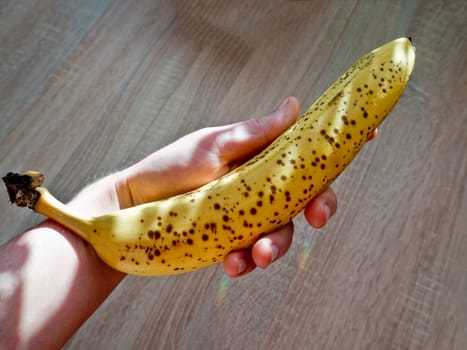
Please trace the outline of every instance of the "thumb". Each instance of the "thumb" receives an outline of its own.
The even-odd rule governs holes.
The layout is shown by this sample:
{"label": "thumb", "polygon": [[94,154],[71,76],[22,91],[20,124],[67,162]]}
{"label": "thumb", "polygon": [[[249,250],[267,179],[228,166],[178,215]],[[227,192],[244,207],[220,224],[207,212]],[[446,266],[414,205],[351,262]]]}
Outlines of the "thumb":
{"label": "thumb", "polygon": [[219,159],[226,163],[238,162],[252,157],[266,147],[288,128],[292,124],[297,120],[300,108],[298,100],[294,97],[288,97],[281,103],[277,109],[265,116],[260,118],[253,119],[219,128],[215,142],[217,149]]}
{"label": "thumb", "polygon": [[132,205],[167,197],[194,189],[227,173],[238,164],[258,153],[276,138],[298,118],[299,106],[297,99],[293,97],[289,97],[274,111],[264,117],[247,121],[219,127],[204,128],[188,135],[152,154],[136,164],[121,172],[125,186],[129,189]]}

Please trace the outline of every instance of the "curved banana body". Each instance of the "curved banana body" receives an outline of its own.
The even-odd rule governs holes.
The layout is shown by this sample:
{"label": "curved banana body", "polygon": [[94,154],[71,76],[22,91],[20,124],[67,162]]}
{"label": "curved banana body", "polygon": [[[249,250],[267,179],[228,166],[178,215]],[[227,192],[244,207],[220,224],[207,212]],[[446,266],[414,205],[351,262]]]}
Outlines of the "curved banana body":
{"label": "curved banana body", "polygon": [[347,70],[304,114],[301,118],[262,152],[232,172],[194,191],[163,200],[145,204],[97,217],[83,218],[70,212],[68,208],[59,202],[42,187],[35,189],[41,194],[33,210],[52,218],[71,229],[89,242],[104,262],[116,269],[127,273],[141,275],[162,275],[186,272],[219,262],[231,251],[250,247],[262,234],[275,230],[288,222],[303,209],[309,200],[325,189],[346,167],[359,151],[375,128],[379,125],[394,106],[403,92],[414,65],[415,51],[409,39],[401,38],[388,43],[366,54]]}

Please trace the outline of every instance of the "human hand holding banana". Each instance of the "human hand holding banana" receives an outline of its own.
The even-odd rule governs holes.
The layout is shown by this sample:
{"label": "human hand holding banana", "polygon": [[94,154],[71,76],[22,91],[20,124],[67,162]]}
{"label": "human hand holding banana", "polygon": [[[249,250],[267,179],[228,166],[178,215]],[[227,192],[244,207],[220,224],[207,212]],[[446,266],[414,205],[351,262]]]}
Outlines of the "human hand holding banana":
{"label": "human hand holding banana", "polygon": [[[98,215],[166,198],[195,189],[227,173],[239,164],[255,155],[267,146],[295,121],[299,115],[299,104],[296,98],[290,96],[274,111],[263,117],[229,125],[202,129],[185,136],[157,151],[130,167],[100,180],[82,191],[67,205],[83,214]],[[224,272],[231,277],[243,276],[258,267],[264,268],[285,254],[291,244],[293,232],[293,223],[288,223],[278,230],[270,233],[259,239],[252,248],[231,252],[224,260]],[[318,228],[324,226],[337,207],[337,197],[330,188],[323,193],[317,196],[308,204],[305,216],[311,225]],[[106,190],[109,195],[101,195],[102,189]],[[103,202],[102,198],[109,198],[108,202]]]}
{"label": "human hand holding banana", "polygon": [[[237,165],[257,154],[274,140],[298,118],[300,108],[296,98],[290,96],[273,112],[261,118],[219,127],[201,129],[182,138],[149,156],[138,163],[122,172],[122,180],[117,189],[121,209],[169,197],[195,189],[228,173]],[[283,227],[259,239],[252,248],[229,253],[224,261],[224,270],[231,277],[247,274],[257,266],[264,268],[286,253],[292,240],[293,225],[289,223]],[[337,200],[333,191],[329,189],[311,201],[306,216],[311,224],[316,227],[321,227],[336,210]]]}

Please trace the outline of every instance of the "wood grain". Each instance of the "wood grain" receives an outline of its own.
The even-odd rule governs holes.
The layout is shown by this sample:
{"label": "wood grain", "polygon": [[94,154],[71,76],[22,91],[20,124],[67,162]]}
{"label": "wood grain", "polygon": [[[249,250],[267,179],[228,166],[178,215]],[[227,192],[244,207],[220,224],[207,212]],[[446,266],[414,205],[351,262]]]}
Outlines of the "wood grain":
{"label": "wood grain", "polygon": [[[296,234],[290,252],[272,267],[235,281],[225,278],[219,265],[184,275],[158,278],[128,277],[67,345],[67,349],[453,349],[467,349],[467,100],[467,6],[465,1],[293,1],[161,0],[43,1],[0,1],[0,170],[37,169],[47,174],[48,188],[65,201],[97,177],[128,165],[194,129],[257,117],[274,108],[287,95],[296,95],[306,108],[353,61],[367,51],[395,37],[411,35],[417,47],[416,67],[406,92],[377,137],[333,185],[339,197],[339,212],[324,230],[312,230],[300,216],[295,220]],[[0,197],[0,243],[5,241],[42,219],[36,215],[10,207],[5,192]]]}

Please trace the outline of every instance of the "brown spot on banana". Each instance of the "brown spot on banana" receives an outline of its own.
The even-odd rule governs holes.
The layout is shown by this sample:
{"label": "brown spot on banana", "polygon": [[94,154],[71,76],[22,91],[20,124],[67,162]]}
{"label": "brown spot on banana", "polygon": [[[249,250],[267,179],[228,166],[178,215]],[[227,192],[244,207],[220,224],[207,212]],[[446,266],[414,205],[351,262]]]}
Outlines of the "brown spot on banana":
{"label": "brown spot on banana", "polygon": [[401,37],[365,55],[347,70],[305,113],[302,117],[262,152],[230,173],[194,191],[163,200],[145,204],[97,217],[83,218],[73,213],[41,187],[33,189],[38,195],[33,206],[36,211],[50,217],[71,229],[89,242],[104,261],[117,270],[138,275],[162,275],[186,272],[222,261],[230,251],[249,247],[261,236],[276,229],[292,219],[309,201],[326,187],[340,174],[356,155],[372,132],[383,120],[399,99],[406,85],[414,64],[415,52],[410,40]]}

